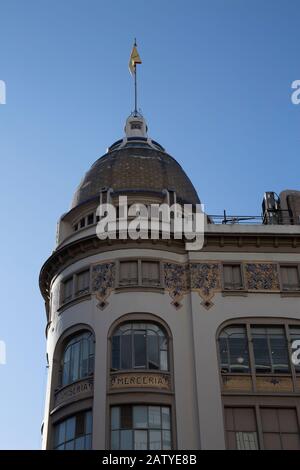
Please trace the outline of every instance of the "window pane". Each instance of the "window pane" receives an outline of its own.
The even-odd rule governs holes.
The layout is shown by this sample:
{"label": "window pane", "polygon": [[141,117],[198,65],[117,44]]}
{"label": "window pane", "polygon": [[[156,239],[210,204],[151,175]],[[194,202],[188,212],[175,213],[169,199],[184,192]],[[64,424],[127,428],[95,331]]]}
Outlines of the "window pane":
{"label": "window pane", "polygon": [[66,421],[66,433],[65,440],[68,441],[74,439],[75,435],[75,417],[72,417]]}
{"label": "window pane", "polygon": [[147,428],[148,424],[147,413],[147,407],[145,406],[134,406],[133,409],[133,427],[136,428]]}
{"label": "window pane", "polygon": [[220,356],[221,368],[222,372],[229,372],[230,370],[229,359],[228,352],[228,348],[227,339],[225,338],[221,338],[220,336],[219,341],[219,350]]}
{"label": "window pane", "polygon": [[162,447],[163,450],[171,450],[171,432],[169,431],[163,430],[162,433],[163,446]]}
{"label": "window pane", "polygon": [[161,351],[160,352],[160,369],[163,371],[167,371],[168,369],[168,355],[167,351],[163,350]]}
{"label": "window pane", "polygon": [[65,302],[71,299],[72,297],[72,296],[73,278],[71,278],[67,280],[63,283],[63,301]]}
{"label": "window pane", "polygon": [[75,440],[75,450],[83,450],[85,447],[85,437],[83,436],[84,437],[80,437]]}
{"label": "window pane", "polygon": [[115,369],[119,369],[120,367],[120,336],[118,335],[112,337],[112,368]]}
{"label": "window pane", "polygon": [[249,363],[248,342],[245,327],[235,326],[237,327],[229,327],[222,331],[219,338],[219,348],[221,364],[221,370],[224,372],[236,372],[240,373],[249,372]]}
{"label": "window pane", "polygon": [[151,430],[149,432],[149,449],[152,450],[161,450],[162,446],[161,445],[161,431]]}
{"label": "window pane", "polygon": [[91,435],[86,435],[85,438],[85,449],[88,450],[92,449],[92,435],[90,434]]}
{"label": "window pane", "polygon": [[277,373],[289,371],[289,360],[287,347],[287,343],[285,335],[285,330],[281,327],[273,326],[275,327],[261,328],[252,328],[254,352],[257,372],[273,372]]}
{"label": "window pane", "polygon": [[121,446],[120,447],[121,450],[132,450],[133,445],[132,440],[132,430],[121,430],[120,433]]}
{"label": "window pane", "polygon": [[119,444],[120,446],[119,439],[119,432],[118,430],[116,431],[112,431],[111,434],[111,450],[119,450]]}
{"label": "window pane", "polygon": [[131,429],[132,427],[132,407],[129,405],[125,405],[120,408],[121,410],[121,428],[124,429]]}
{"label": "window pane", "polygon": [[289,372],[289,360],[287,348],[287,343],[285,337],[281,337],[271,337],[270,340],[272,358],[273,366],[273,372]]}
{"label": "window pane", "polygon": [[138,284],[138,265],[137,261],[126,261],[124,262],[120,262],[120,266],[119,281],[120,285],[134,285]]}
{"label": "window pane", "polygon": [[82,378],[87,376],[88,375],[89,351],[89,343],[87,339],[85,337],[81,342],[81,350],[80,367],[79,378]]}
{"label": "window pane", "polygon": [[64,421],[60,423],[59,423],[56,428],[56,435],[55,444],[58,445],[65,442],[65,434],[66,422]]}
{"label": "window pane", "polygon": [[147,431],[137,430],[135,431],[134,432],[134,449],[137,450],[147,450]]}
{"label": "window pane", "polygon": [[161,426],[161,415],[160,410],[161,412],[161,407],[157,406],[149,406],[149,428],[160,428]]}
{"label": "window pane", "polygon": [[67,348],[64,355],[64,360],[62,378],[62,384],[63,386],[69,383],[70,379],[70,351],[71,347],[67,347]]}
{"label": "window pane", "polygon": [[90,411],[88,412],[86,412],[86,416],[85,433],[88,434],[92,434],[92,412]]}
{"label": "window pane", "polygon": [[271,372],[271,363],[269,353],[268,343],[267,338],[260,337],[254,337],[253,340],[253,344],[255,360],[256,371],[260,373],[266,373]]}
{"label": "window pane", "polygon": [[150,331],[148,331],[147,339],[148,353],[148,368],[151,369],[159,369],[159,338],[157,334]]}
{"label": "window pane", "polygon": [[146,332],[144,331],[135,331],[134,334],[134,366],[137,367],[141,367],[145,368],[146,366]]}
{"label": "window pane", "polygon": [[231,372],[248,372],[249,368],[248,347],[248,343],[246,337],[239,337],[232,335],[228,340],[229,349],[230,363],[230,368]]}
{"label": "window pane", "polygon": [[283,289],[290,290],[295,290],[299,289],[299,278],[298,267],[296,266],[284,266],[286,267],[281,267],[281,276]]}
{"label": "window pane", "polygon": [[90,275],[89,270],[86,270],[82,272],[77,274],[76,276],[77,280],[77,286],[76,293],[82,293],[89,290],[89,279]]}
{"label": "window pane", "polygon": [[153,261],[142,261],[142,283],[145,285],[149,285],[158,286],[160,283],[160,267],[159,262]]}
{"label": "window pane", "polygon": [[85,434],[85,413],[82,412],[76,415],[76,425],[75,436],[78,437],[79,437]]}
{"label": "window pane", "polygon": [[165,429],[171,429],[170,416],[170,408],[166,407],[163,407],[161,408],[162,412],[162,428]]}
{"label": "window pane", "polygon": [[242,282],[241,269],[240,265],[232,265],[228,264],[223,266],[224,280],[224,287],[228,289],[238,289],[242,287]]}
{"label": "window pane", "polygon": [[131,343],[132,345],[132,339],[131,334],[123,334],[121,338],[121,368],[124,369],[128,369],[132,368],[132,348]]}
{"label": "window pane", "polygon": [[119,429],[120,427],[120,408],[118,407],[112,407],[111,410],[111,429]]}
{"label": "window pane", "polygon": [[237,432],[236,434],[237,448],[239,450],[257,450],[259,449],[258,445],[257,434],[256,432]]}
{"label": "window pane", "polygon": [[71,373],[72,381],[76,381],[79,377],[79,369],[80,349],[80,343],[78,342],[73,345],[72,344],[71,359]]}

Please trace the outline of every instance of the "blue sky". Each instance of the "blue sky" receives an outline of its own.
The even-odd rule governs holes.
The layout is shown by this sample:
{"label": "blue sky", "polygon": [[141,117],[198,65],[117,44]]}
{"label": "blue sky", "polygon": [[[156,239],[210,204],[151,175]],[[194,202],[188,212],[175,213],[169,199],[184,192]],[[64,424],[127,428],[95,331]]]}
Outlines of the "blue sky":
{"label": "blue sky", "polygon": [[291,104],[291,82],[300,78],[300,2],[291,0],[110,0],[2,0],[0,6],[0,77],[7,85],[7,105],[0,105],[1,225],[1,287],[0,340],[5,340],[7,347],[7,365],[0,367],[0,449],[40,449],[40,427],[42,420],[46,380],[45,335],[46,317],[38,286],[39,269],[54,247],[56,223],[60,215],[68,209],[74,191],[84,173],[110,144],[122,136],[125,119],[133,107],[132,80],[128,71],[128,61],[133,39],[136,35],[143,63],[139,68],[139,104],[149,126],[149,134],[163,145],[182,165],[191,178],[208,213],[220,215],[225,208],[229,213],[259,215],[264,190],[299,189],[300,107]]}

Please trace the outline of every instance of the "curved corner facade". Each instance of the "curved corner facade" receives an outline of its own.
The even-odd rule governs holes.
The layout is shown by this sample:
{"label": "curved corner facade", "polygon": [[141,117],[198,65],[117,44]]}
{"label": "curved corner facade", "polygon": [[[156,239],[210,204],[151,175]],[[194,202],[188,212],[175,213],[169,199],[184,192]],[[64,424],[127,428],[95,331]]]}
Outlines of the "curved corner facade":
{"label": "curved corner facade", "polygon": [[[43,435],[43,449],[247,449],[300,448],[300,368],[292,360],[292,343],[300,338],[299,284],[300,251],[300,234],[298,225],[270,226],[207,225],[204,248],[198,252],[186,252],[182,240],[99,240],[96,235],[95,202],[90,197],[61,218],[57,248],[42,268],[40,282],[47,309],[47,355],[49,367]],[[144,190],[135,186],[128,194],[135,201],[159,201],[177,188],[164,187]],[[111,195],[119,189],[112,179],[110,183]]]}

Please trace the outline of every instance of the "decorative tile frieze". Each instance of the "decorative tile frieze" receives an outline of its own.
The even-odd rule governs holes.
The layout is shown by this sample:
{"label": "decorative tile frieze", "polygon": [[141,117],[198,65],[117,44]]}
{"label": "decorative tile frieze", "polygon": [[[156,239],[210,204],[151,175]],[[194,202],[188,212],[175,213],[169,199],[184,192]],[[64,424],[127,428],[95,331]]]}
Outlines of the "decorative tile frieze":
{"label": "decorative tile frieze", "polygon": [[183,264],[167,262],[168,263],[164,263],[164,283],[166,290],[168,290],[171,298],[174,299],[172,303],[176,309],[180,308],[182,306],[180,302],[184,295],[189,289],[190,285],[188,267],[186,264]]}
{"label": "decorative tile frieze", "polygon": [[97,305],[100,309],[104,309],[108,303],[106,301],[109,296],[115,285],[115,262],[109,262],[105,263],[97,264],[92,266],[92,291],[96,296],[100,303]]}
{"label": "decorative tile frieze", "polygon": [[246,283],[246,287],[250,290],[259,291],[279,291],[280,289],[279,276],[278,272],[277,265],[272,263],[245,263],[244,266]]}
{"label": "decorative tile frieze", "polygon": [[218,263],[208,262],[206,263],[190,263],[189,267],[190,271],[191,285],[191,290],[197,291],[204,302],[204,304],[208,309],[212,306],[209,301],[210,301],[216,292],[221,290],[221,265]]}
{"label": "decorative tile frieze", "polygon": [[[214,306],[212,300],[215,294],[222,291],[222,269],[221,262],[215,261],[184,263],[169,262],[165,261],[163,264],[163,269],[164,287],[169,293],[172,300],[172,305],[179,310],[182,306],[181,302],[185,294],[189,292],[194,291],[198,293],[202,300],[201,305],[208,310]],[[246,290],[258,292],[280,291],[279,275],[276,263],[260,262],[245,263],[243,265]],[[115,288],[116,266],[115,262],[108,262],[92,265],[92,292],[99,301],[98,308],[103,309],[108,305],[107,300],[111,292]]]}

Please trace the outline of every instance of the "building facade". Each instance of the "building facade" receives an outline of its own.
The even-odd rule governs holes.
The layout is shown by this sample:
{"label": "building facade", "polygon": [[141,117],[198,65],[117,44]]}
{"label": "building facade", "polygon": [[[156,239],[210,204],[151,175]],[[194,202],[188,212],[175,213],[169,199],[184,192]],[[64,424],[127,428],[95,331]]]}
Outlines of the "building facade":
{"label": "building facade", "polygon": [[158,204],[163,203],[196,204],[200,202],[193,185],[180,166],[158,143],[147,137],[147,126],[142,116],[134,115],[127,119],[124,138],[114,143],[86,174],[75,194],[71,209],[59,220],[56,249],[41,268],[40,287],[45,301],[47,317],[47,356],[49,367],[43,435],[43,449],[300,449],[300,368],[292,359],[294,341],[300,338],[299,280],[300,254],[300,192],[284,191],[278,200],[271,192],[265,199],[264,216],[261,222],[225,217],[221,223],[207,216],[203,250],[187,252],[184,239],[99,239],[96,233],[99,202],[110,202],[117,207],[119,196],[127,196],[129,203]]}

